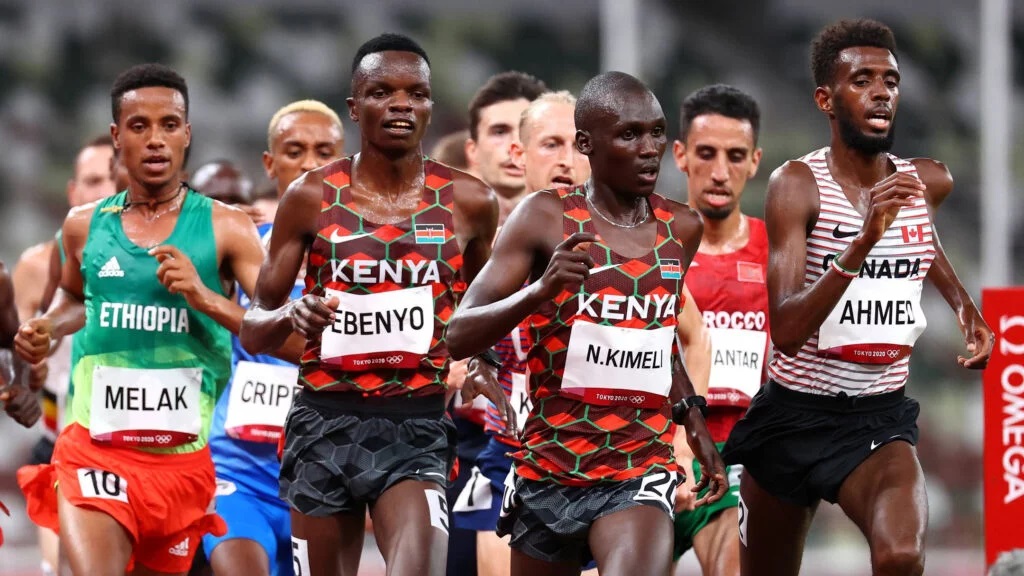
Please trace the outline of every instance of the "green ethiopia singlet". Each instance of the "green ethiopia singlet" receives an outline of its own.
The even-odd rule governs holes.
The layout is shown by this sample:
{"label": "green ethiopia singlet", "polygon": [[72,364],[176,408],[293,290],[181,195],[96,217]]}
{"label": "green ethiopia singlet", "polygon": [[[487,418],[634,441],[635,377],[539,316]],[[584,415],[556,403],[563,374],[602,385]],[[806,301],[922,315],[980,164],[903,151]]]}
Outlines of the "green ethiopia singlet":
{"label": "green ethiopia singlet", "polygon": [[[123,192],[103,200],[95,209],[82,259],[86,316],[85,328],[74,337],[82,352],[72,372],[71,420],[89,429],[94,441],[169,453],[190,453],[205,447],[213,409],[230,373],[230,333],[207,316],[192,309],[181,295],[171,295],[156,277],[158,262],[147,250],[133,243],[123,230],[120,212],[127,195]],[[211,200],[191,190],[185,196],[175,228],[164,244],[174,245],[191,259],[203,283],[221,295]]]}

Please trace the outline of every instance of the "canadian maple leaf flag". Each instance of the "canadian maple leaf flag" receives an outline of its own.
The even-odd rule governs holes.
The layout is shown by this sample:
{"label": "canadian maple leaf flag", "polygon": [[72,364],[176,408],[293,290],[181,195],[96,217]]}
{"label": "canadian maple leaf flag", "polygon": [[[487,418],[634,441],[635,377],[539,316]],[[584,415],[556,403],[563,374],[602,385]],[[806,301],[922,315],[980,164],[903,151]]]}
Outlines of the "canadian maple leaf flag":
{"label": "canadian maple leaf flag", "polygon": [[919,225],[907,226],[902,226],[902,235],[904,243],[918,243],[923,241],[924,231],[924,224],[917,224]]}

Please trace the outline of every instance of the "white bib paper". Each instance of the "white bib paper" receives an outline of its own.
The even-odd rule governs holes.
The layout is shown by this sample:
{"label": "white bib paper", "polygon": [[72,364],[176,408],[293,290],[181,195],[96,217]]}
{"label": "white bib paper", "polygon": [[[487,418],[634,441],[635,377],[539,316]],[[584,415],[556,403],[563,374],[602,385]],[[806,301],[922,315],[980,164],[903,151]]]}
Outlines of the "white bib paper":
{"label": "white bib paper", "polygon": [[670,391],[672,382],[671,357],[675,327],[640,329],[607,326],[577,320],[572,327],[561,388],[563,395],[578,396],[588,403],[602,405],[622,405],[647,408],[657,408],[663,405]]}
{"label": "white bib paper", "polygon": [[532,408],[532,403],[527,385],[529,377],[526,373],[511,372],[512,389],[511,392],[510,402],[516,414],[516,426],[518,434],[522,434],[526,421]]}
{"label": "white bib paper", "polygon": [[277,443],[281,436],[284,424],[294,396],[300,389],[298,382],[299,371],[297,367],[242,361],[237,362],[231,388],[224,428],[229,436],[254,442]]}
{"label": "white bib paper", "polygon": [[200,402],[203,370],[199,368],[144,369],[96,366],[93,371],[90,432],[93,439],[118,445],[149,447],[172,447],[195,441],[201,430]]}
{"label": "white bib paper", "polygon": [[916,340],[924,330],[927,323],[921,304],[922,282],[900,279],[877,279],[857,278],[852,281],[842,297],[819,329],[818,342],[818,355],[853,362],[872,364],[889,364],[908,356]]}
{"label": "white bib paper", "polygon": [[[766,351],[767,333],[762,331],[727,328],[708,328],[711,339],[711,364],[709,381],[709,396],[731,396],[738,392],[743,397],[735,399],[737,404],[746,403],[754,396],[761,386]],[[725,404],[734,404],[727,397]],[[713,394],[710,390],[719,390]]]}
{"label": "white bib paper", "polygon": [[325,289],[325,298],[338,297],[340,302],[336,312],[336,322],[323,330],[321,356],[322,362],[338,365],[344,370],[355,371],[394,368],[416,368],[429,351],[434,331],[434,306],[432,286],[420,286],[394,291],[362,295]]}

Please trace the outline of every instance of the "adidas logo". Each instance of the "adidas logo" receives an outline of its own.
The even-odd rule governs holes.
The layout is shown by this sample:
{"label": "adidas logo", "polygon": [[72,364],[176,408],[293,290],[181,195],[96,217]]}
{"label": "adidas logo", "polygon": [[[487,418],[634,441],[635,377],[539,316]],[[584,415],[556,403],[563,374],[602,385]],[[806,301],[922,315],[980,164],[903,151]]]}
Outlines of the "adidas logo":
{"label": "adidas logo", "polygon": [[189,537],[187,537],[182,541],[168,550],[169,553],[176,556],[184,557],[188,556],[189,552]]}
{"label": "adidas logo", "polygon": [[114,277],[124,277],[124,271],[122,270],[116,257],[111,257],[102,267],[98,273],[99,278]]}

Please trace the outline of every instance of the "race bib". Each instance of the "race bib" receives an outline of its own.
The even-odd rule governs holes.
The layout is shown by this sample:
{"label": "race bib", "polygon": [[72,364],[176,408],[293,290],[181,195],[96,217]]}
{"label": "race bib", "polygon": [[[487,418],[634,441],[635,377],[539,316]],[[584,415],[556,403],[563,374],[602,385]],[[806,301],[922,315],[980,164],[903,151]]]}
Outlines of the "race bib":
{"label": "race bib", "polygon": [[762,331],[727,328],[708,328],[711,339],[711,361],[708,400],[716,405],[735,406],[747,405],[761,386],[766,352],[767,333]]}
{"label": "race bib", "polygon": [[922,282],[899,279],[877,279],[857,278],[852,280],[844,295],[833,309],[819,330],[818,341],[818,356],[865,364],[890,364],[909,355],[916,340],[924,330],[927,324],[921,304]]}
{"label": "race bib", "polygon": [[322,335],[321,362],[335,365],[347,371],[363,371],[386,368],[417,368],[429,350],[434,332],[433,295],[431,286],[421,286],[400,290],[362,295],[325,289],[325,298],[338,297],[339,303],[334,324],[326,327]]}
{"label": "race bib", "polygon": [[171,447],[190,443],[197,439],[201,429],[200,401],[203,370],[199,368],[144,369],[97,366],[93,370],[90,433],[94,440],[115,445],[142,447]]}
{"label": "race bib", "polygon": [[671,354],[675,331],[674,327],[640,329],[606,326],[584,321],[575,321],[572,326],[561,389],[562,395],[577,397],[588,403],[598,405],[625,405],[637,408],[659,408],[664,404],[671,388]]}
{"label": "race bib", "polygon": [[276,444],[282,435],[284,423],[294,397],[299,390],[298,367],[259,363],[248,361],[239,361],[236,366],[231,388],[225,423],[225,430],[229,436],[246,441]]}
{"label": "race bib", "polygon": [[522,435],[526,421],[532,409],[532,405],[527,384],[528,382],[528,374],[515,372],[511,373],[512,386],[510,402],[516,414],[516,426],[518,435]]}

